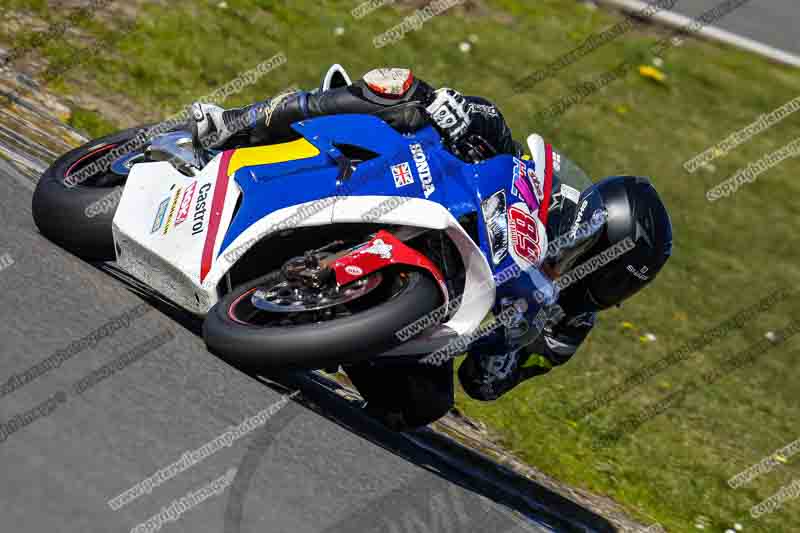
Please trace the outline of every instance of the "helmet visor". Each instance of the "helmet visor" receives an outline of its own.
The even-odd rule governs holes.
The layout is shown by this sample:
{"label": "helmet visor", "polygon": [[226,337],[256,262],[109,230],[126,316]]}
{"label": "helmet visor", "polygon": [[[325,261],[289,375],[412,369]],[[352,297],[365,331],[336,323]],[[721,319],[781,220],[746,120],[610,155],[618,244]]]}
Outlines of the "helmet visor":
{"label": "helmet visor", "polygon": [[605,206],[601,196],[595,192],[593,188],[589,188],[582,194],[575,212],[570,224],[565,226],[558,236],[548,245],[547,263],[563,275],[571,269],[594,247],[601,241],[605,234],[607,216]]}

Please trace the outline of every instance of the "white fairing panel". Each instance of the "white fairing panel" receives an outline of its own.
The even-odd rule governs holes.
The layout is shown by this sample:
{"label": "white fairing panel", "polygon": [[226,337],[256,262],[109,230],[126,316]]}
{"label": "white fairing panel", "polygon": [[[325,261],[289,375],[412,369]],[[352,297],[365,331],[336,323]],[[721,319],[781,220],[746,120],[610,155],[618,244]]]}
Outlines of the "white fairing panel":
{"label": "white fairing panel", "polygon": [[[466,269],[465,296],[461,306],[446,325],[460,335],[475,330],[494,304],[494,280],[491,269],[481,251],[447,209],[437,203],[422,199],[375,196],[321,199],[274,211],[256,222],[240,235],[220,254],[220,246],[231,220],[240,190],[231,176],[218,176],[219,162],[217,157],[196,177],[190,178],[177,171],[167,162],[137,164],[132,168],[113,225],[119,267],[177,304],[196,314],[204,315],[218,301],[217,286],[225,274],[248,249],[271,234],[286,229],[287,220],[292,220],[291,227],[315,226],[347,222],[358,223],[375,222],[445,231],[459,250]],[[226,187],[217,230],[209,233],[212,205],[216,189]],[[297,219],[297,212],[311,214]]]}
{"label": "white fairing panel", "polygon": [[[217,174],[219,157],[206,166],[202,173],[193,178],[183,175],[166,161],[133,165],[113,222],[113,232],[116,245],[118,266],[176,303],[197,314],[204,314],[216,301],[216,289],[209,290],[200,284],[202,258],[207,238],[215,189],[219,184]],[[229,223],[235,201],[240,192],[231,179],[225,195],[224,207],[219,224],[223,230]],[[215,241],[221,241],[224,231],[218,231]],[[220,242],[214,242],[209,244],[217,251]]]}

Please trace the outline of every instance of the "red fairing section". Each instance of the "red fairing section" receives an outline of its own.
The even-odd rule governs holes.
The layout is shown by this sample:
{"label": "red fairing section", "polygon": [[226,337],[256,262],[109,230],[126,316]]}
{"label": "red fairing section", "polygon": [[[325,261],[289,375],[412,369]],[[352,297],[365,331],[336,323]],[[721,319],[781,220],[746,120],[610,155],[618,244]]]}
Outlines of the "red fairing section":
{"label": "red fairing section", "polygon": [[434,263],[421,253],[408,246],[385,230],[380,230],[373,239],[364,245],[335,261],[332,266],[335,272],[336,280],[340,286],[345,285],[376,271],[391,265],[403,264],[423,269],[429,272],[439,284],[446,304],[450,301],[444,277],[441,272]]}

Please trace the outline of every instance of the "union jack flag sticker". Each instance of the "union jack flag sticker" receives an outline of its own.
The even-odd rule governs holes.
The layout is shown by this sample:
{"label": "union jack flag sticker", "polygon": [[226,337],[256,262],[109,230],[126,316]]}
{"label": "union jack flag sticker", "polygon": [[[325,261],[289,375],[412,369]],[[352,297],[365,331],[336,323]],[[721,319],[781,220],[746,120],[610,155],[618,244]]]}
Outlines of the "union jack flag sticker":
{"label": "union jack flag sticker", "polygon": [[391,169],[396,188],[399,188],[413,183],[414,181],[408,161],[400,164],[391,166]]}

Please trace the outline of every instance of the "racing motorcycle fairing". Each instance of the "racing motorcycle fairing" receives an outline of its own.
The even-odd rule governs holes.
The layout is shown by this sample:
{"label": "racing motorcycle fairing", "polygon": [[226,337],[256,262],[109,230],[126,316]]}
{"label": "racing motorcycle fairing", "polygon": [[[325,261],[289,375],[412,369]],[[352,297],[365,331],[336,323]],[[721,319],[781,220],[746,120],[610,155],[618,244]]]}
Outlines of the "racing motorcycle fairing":
{"label": "racing motorcycle fairing", "polygon": [[[246,176],[256,160],[259,166],[274,166],[285,169],[291,162],[311,160],[304,165],[314,169],[319,151],[303,139],[289,143],[224,151],[219,154],[194,177],[186,177],[167,162],[138,163],[131,168],[112,226],[118,266],[176,303],[197,314],[205,314],[218,299],[216,290],[217,278],[212,284],[207,282],[242,193],[242,189],[232,178],[242,171]],[[323,224],[330,220],[323,215]],[[276,190],[280,193],[280,184],[276,184]]]}
{"label": "racing motorcycle fairing", "polygon": [[[253,245],[288,229],[343,223],[362,224],[367,221],[385,225],[444,231],[460,253],[466,276],[463,301],[445,326],[459,335],[475,329],[495,303],[495,272],[517,264],[526,271],[538,267],[547,245],[545,228],[535,214],[542,199],[533,191],[537,205],[530,206],[513,183],[522,175],[529,180],[532,163],[503,154],[477,164],[466,163],[453,156],[443,145],[439,134],[430,126],[411,134],[400,134],[377,117],[365,115],[335,115],[299,122],[292,127],[303,137],[291,143],[222,151],[193,178],[183,175],[166,162],[140,163],[132,167],[113,224],[119,266],[188,310],[203,316],[218,300],[220,281]],[[499,190],[509,199],[506,208],[509,254],[498,264],[493,263],[480,203]],[[472,239],[459,222],[462,216],[478,213],[477,239]]]}

